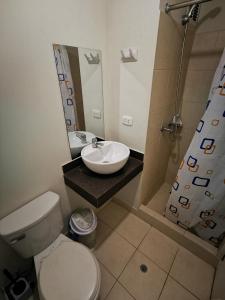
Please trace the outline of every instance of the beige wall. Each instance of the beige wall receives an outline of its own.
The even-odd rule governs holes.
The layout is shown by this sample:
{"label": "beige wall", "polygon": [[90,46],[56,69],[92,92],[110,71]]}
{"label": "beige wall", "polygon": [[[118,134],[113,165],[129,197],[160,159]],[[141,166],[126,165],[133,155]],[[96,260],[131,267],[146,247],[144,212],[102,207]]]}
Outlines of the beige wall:
{"label": "beige wall", "polygon": [[[47,1],[22,0],[20,1],[1,1],[0,20],[0,35],[1,39],[0,56],[0,95],[1,103],[0,116],[1,124],[0,128],[1,142],[1,181],[0,218],[26,203],[38,195],[50,189],[60,194],[63,211],[65,217],[76,205],[87,202],[64,186],[61,165],[70,159],[70,156],[59,87],[56,74],[52,43],[55,43],[101,49],[105,55],[106,31],[106,6],[104,0],[83,0]],[[0,242],[0,269],[6,265],[12,268],[16,266],[19,260],[11,250]]]}
{"label": "beige wall", "polygon": [[190,143],[200,119],[204,112],[207,101],[212,80],[223,50],[225,46],[225,1],[216,0],[201,6],[199,22],[192,30],[191,34],[194,34],[194,39],[192,49],[190,54],[188,68],[182,98],[182,106],[181,115],[183,123],[183,128],[180,135],[178,135],[174,143],[168,166],[166,177],[167,182],[172,183],[176,175],[180,163]]}
{"label": "beige wall", "polygon": [[[110,74],[109,87],[111,108],[108,111],[112,114],[106,118],[111,120],[110,124],[112,124],[108,131],[108,135],[112,138],[125,143],[130,147],[144,152],[148,120],[148,114],[150,98],[150,83],[152,80],[158,25],[159,15],[159,0],[150,1],[148,0],[110,0],[108,4],[108,71]],[[121,50],[128,47],[138,47],[138,62],[121,63]],[[121,123],[123,115],[128,115],[133,117],[133,127],[126,126]]]}
{"label": "beige wall", "polygon": [[[152,74],[159,15],[158,1],[150,1],[144,0],[138,1],[73,0],[57,1],[49,0],[45,1],[23,0],[17,2],[9,0],[1,2],[0,18],[1,22],[0,31],[1,42],[0,53],[0,91],[1,105],[0,116],[1,124],[0,128],[1,140],[1,181],[0,218],[21,206],[38,195],[50,189],[60,194],[64,216],[68,215],[80,203],[88,205],[86,201],[64,185],[62,176],[61,165],[70,160],[70,156],[59,87],[56,74],[52,43],[100,49],[103,55],[103,65],[106,131],[106,138],[119,138],[130,146],[140,150],[144,149],[149,101],[150,85]],[[13,270],[22,262],[9,248],[0,241],[0,268],[6,265]],[[123,66],[123,72],[120,68],[120,49],[129,46],[139,47],[139,63]],[[133,115],[135,124],[131,131],[119,132],[120,124],[120,115],[125,113]],[[139,180],[135,180],[131,184],[135,194]],[[132,85],[133,89],[127,93],[126,89]],[[3,279],[0,274],[0,286]]]}
{"label": "beige wall", "polygon": [[147,139],[146,143],[144,167],[142,187],[142,201],[145,203],[149,201],[164,181],[169,157],[170,156],[172,143],[169,135],[159,132],[162,124],[167,125],[174,113],[174,104],[176,96],[176,86],[178,65],[181,48],[184,27],[180,24],[180,20],[183,10],[179,10],[171,13],[170,15],[165,14],[164,11],[161,12],[160,17],[157,44],[153,77],[151,98],[149,115]]}

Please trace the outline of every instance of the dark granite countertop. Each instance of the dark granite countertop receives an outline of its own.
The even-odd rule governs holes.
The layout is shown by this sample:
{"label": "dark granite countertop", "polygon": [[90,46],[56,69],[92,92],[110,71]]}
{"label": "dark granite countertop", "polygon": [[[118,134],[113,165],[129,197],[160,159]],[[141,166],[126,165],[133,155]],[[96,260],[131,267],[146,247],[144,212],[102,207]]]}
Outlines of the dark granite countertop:
{"label": "dark granite countertop", "polygon": [[81,157],[72,161],[63,167],[64,176],[64,180],[65,184],[75,191],[96,207],[100,207],[123,187],[132,179],[139,173],[143,170],[143,154],[135,151],[131,150],[131,154],[125,166],[119,171],[113,174],[107,175],[103,175],[97,174],[91,171],[86,167],[82,161]]}

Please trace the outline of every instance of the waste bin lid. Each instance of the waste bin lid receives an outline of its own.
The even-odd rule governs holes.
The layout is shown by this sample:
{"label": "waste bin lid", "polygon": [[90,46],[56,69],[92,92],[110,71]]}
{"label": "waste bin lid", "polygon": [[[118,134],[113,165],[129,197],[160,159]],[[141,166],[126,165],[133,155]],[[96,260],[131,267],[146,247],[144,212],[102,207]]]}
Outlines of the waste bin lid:
{"label": "waste bin lid", "polygon": [[96,217],[92,209],[88,208],[77,208],[71,216],[70,220],[70,224],[72,228],[72,229],[77,228],[79,232],[80,231],[86,232],[92,229],[93,225],[95,225],[96,221]]}

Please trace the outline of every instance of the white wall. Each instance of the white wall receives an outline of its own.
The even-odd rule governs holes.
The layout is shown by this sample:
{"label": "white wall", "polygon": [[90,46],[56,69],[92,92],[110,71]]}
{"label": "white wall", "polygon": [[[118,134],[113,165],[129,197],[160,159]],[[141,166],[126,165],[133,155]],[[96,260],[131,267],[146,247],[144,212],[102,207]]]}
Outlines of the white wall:
{"label": "white wall", "polygon": [[[15,1],[7,0],[1,1],[0,18],[0,36],[1,40],[0,55],[0,91],[1,107],[0,111],[1,161],[1,181],[0,218],[4,216],[43,192],[50,189],[60,194],[64,215],[69,213],[73,207],[84,201],[76,194],[64,187],[61,165],[71,159],[68,144],[60,92],[55,67],[52,45],[54,43],[100,49],[105,53],[106,27],[106,12],[105,0],[66,0],[62,1],[56,0],[37,1],[33,0],[25,0]],[[0,270],[6,262],[10,254],[17,261],[16,255],[0,242]]]}
{"label": "white wall", "polygon": [[[108,71],[110,74],[110,87],[109,85],[111,99],[110,101],[113,106],[111,108],[111,116],[112,132],[108,133],[114,138],[125,143],[130,147],[144,152],[148,120],[151,85],[158,27],[159,15],[159,0],[152,1],[146,0],[142,0],[138,1],[134,0],[114,0],[108,2],[108,56]],[[122,63],[120,50],[129,47],[138,47],[138,62]],[[128,115],[133,117],[133,127],[128,127],[120,123],[123,115]]]}
{"label": "white wall", "polygon": [[[60,194],[63,211],[65,217],[75,207],[81,203],[88,205],[86,201],[64,185],[61,169],[61,165],[70,160],[70,153],[68,144],[60,93],[55,67],[52,43],[100,49],[103,55],[104,93],[105,104],[106,138],[117,138],[132,147],[142,151],[144,150],[148,114],[150,90],[159,15],[158,6],[159,1],[109,0],[47,0],[43,1],[27,0],[14,1],[10,0],[2,0],[1,4],[0,17],[0,36],[1,40],[0,55],[0,97],[1,101],[0,118],[0,128],[1,144],[0,155],[1,173],[0,218],[4,216],[44,192],[50,189]],[[120,49],[129,46],[139,47],[139,61],[134,64],[120,65]],[[12,269],[17,265],[18,259],[14,253],[0,241],[0,268],[9,262]],[[120,123],[121,114],[131,114],[134,118],[134,125],[131,129],[123,127]],[[3,280],[0,275],[0,285]]]}

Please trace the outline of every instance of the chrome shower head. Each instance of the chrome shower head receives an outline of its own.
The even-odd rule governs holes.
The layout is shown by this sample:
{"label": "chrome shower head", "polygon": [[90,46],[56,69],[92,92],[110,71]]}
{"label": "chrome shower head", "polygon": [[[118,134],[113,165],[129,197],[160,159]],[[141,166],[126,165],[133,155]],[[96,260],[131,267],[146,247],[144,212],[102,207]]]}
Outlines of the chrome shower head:
{"label": "chrome shower head", "polygon": [[184,15],[182,17],[182,25],[186,25],[190,20],[191,19],[196,22],[197,22],[199,16],[199,12],[200,6],[199,4],[193,4],[193,5],[189,7],[188,12]]}

